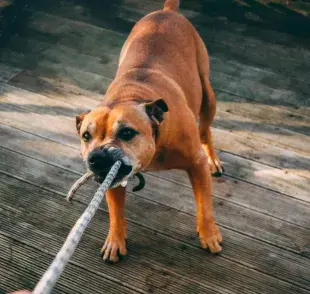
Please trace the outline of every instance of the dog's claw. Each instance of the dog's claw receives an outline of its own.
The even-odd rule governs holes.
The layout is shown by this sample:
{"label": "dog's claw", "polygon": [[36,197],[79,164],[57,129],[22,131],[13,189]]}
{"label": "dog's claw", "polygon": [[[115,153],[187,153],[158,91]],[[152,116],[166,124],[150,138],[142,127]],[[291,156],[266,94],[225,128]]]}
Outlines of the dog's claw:
{"label": "dog's claw", "polygon": [[205,249],[214,254],[219,254],[222,250],[221,244],[222,244],[223,239],[219,230],[214,222],[210,222],[212,223],[207,224],[204,229],[199,230],[199,237],[201,245],[202,248]]}
{"label": "dog's claw", "polygon": [[217,177],[221,177],[222,175],[222,173],[218,171],[216,171],[216,172],[212,174],[212,176]]}
{"label": "dog's claw", "polygon": [[119,261],[124,259],[127,254],[126,245],[126,240],[124,239],[118,238],[114,238],[110,237],[110,233],[101,250],[100,254],[103,260],[108,264],[113,264]]}
{"label": "dog's claw", "polygon": [[221,162],[217,156],[218,155],[216,155],[212,157],[208,157],[208,163],[213,177],[219,177],[224,173],[224,169],[221,163]]}

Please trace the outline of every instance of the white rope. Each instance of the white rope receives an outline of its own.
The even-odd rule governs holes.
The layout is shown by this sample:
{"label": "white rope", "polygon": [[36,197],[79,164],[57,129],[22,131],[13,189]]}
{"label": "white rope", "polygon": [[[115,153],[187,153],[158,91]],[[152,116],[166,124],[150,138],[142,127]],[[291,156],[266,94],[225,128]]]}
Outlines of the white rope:
{"label": "white rope", "polygon": [[88,180],[95,175],[91,172],[88,172],[85,174],[73,184],[71,188],[67,194],[67,196],[66,198],[69,203],[72,199],[76,191]]}
{"label": "white rope", "polygon": [[35,294],[49,294],[52,290],[72,255],[80,240],[84,231],[94,215],[100,204],[106,192],[111,184],[113,180],[116,176],[121,165],[121,161],[117,161],[112,167],[110,171],[106,177],[104,181],[98,189],[93,198],[91,202],[87,208],[71,230],[65,242],[52,263],[39,282],[35,288],[32,293]]}

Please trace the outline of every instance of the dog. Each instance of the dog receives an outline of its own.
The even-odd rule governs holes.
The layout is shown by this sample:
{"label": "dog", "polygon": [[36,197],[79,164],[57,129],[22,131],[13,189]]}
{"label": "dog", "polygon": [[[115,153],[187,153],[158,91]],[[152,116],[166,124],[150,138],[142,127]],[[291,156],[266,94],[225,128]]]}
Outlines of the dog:
{"label": "dog", "polygon": [[194,27],[185,17],[178,13],[179,0],[166,0],[163,9],[149,14],[136,23],[122,48],[116,75],[107,90],[101,103],[92,111],[78,115],[76,119],[76,127],[81,139],[81,154],[88,169],[95,173],[98,182],[102,182],[115,161],[119,160],[123,163],[106,196],[110,218],[109,234],[101,250],[103,259],[110,263],[116,262],[127,253],[126,244],[126,221],[124,215],[125,188],[121,183],[140,171],[153,171],[175,169],[186,170],[193,188],[197,206],[197,230],[202,248],[208,248],[213,254],[221,251],[222,236],[215,222],[212,209],[211,182],[211,172],[221,176],[224,171],[213,147],[210,126],[215,116],[216,106],[215,95],[210,83],[209,66],[209,57],[204,43]]}

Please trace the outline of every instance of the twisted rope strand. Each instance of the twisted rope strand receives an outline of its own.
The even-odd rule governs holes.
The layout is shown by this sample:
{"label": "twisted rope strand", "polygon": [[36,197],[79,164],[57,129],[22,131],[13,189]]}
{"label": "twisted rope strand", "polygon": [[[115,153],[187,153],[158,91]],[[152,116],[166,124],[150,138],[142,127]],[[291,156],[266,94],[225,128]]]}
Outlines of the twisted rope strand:
{"label": "twisted rope strand", "polygon": [[52,290],[64,269],[64,268],[69,261],[81,238],[84,231],[94,215],[104,197],[106,191],[107,191],[113,180],[116,176],[121,165],[121,161],[117,161],[112,167],[101,186],[99,187],[92,200],[82,215],[71,230],[65,242],[52,263],[39,282],[35,288],[32,293],[35,294],[49,294]]}
{"label": "twisted rope strand", "polygon": [[88,180],[95,175],[91,172],[88,172],[85,174],[73,184],[71,188],[67,194],[66,200],[69,202],[71,201],[76,191]]}

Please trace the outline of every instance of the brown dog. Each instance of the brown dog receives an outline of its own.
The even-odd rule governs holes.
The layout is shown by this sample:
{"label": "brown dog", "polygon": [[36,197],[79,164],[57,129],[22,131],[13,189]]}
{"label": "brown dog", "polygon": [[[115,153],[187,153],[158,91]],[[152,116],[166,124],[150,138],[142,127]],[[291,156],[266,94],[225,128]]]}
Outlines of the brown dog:
{"label": "brown dog", "polygon": [[[222,238],[214,220],[212,208],[210,171],[222,174],[221,163],[216,155],[212,144],[210,126],[214,117],[216,107],[215,96],[209,80],[209,60],[207,51],[203,42],[195,29],[187,19],[177,13],[179,0],[167,0],[162,11],[156,11],[146,16],[135,25],[121,51],[118,70],[115,78],[109,87],[101,104],[89,113],[80,114],[76,119],[78,132],[81,137],[81,151],[88,168],[96,174],[100,183],[116,160],[121,160],[123,164],[113,185],[106,195],[110,216],[110,231],[102,250],[104,260],[114,262],[119,261],[119,255],[126,255],[126,223],[124,215],[125,188],[119,184],[139,171],[154,170],[181,169],[187,171],[193,187],[197,205],[197,230],[203,248],[209,248],[212,253],[221,251],[220,243]],[[200,122],[199,128],[197,124],[198,117]]]}

